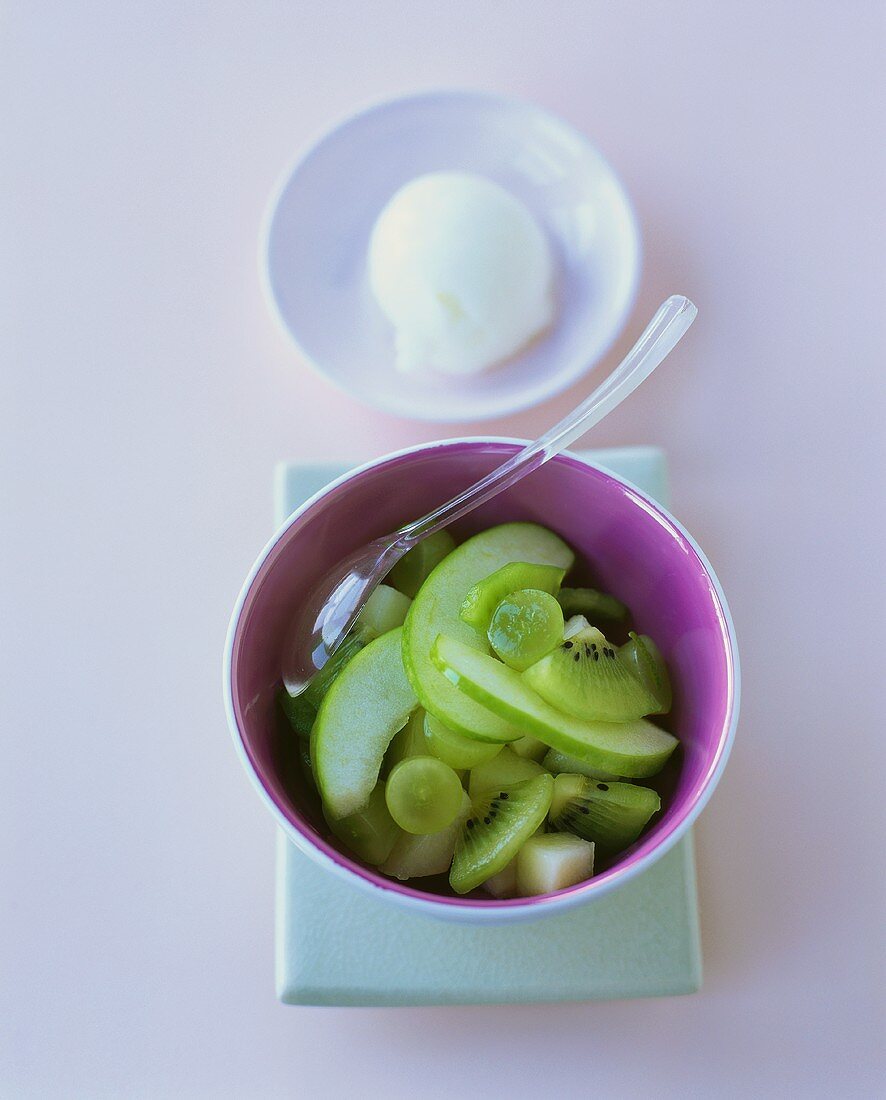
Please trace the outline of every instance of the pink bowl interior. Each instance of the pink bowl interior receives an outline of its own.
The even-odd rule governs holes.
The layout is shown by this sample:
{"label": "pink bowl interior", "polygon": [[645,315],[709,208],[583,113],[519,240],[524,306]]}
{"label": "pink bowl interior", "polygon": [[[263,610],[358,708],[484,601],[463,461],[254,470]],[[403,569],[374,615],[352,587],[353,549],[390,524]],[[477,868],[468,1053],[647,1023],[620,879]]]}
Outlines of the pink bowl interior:
{"label": "pink bowl interior", "polygon": [[[539,522],[560,534],[576,551],[578,563],[567,584],[592,583],[616,595],[631,607],[636,628],[655,639],[670,665],[676,704],[664,723],[681,740],[681,747],[663,773],[652,782],[663,796],[663,811],[635,845],[578,890],[590,891],[645,857],[678,829],[701,797],[724,751],[733,707],[733,655],[723,607],[709,573],[689,541],[657,508],[612,476],[561,455],[474,513],[452,531],[459,540],[497,523],[519,520]],[[443,879],[421,880],[419,888],[394,882],[351,858],[330,835],[298,768],[294,737],[275,708],[282,638],[295,610],[330,564],[360,545],[424,513],[491,470],[517,449],[510,443],[473,441],[438,445],[388,459],[338,485],[298,517],[274,544],[247,592],[234,632],[231,667],[233,713],[245,751],[259,780],[286,823],[334,861],[382,888],[454,905],[505,907],[538,904],[539,899],[496,902],[481,896],[456,898]]]}

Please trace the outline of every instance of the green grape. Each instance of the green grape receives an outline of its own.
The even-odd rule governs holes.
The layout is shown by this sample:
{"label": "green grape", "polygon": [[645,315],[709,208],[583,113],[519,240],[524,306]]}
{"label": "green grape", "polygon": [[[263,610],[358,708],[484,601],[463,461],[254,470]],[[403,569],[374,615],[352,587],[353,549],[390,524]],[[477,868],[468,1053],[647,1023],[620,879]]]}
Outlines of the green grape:
{"label": "green grape", "polygon": [[549,592],[553,595],[557,594],[565,571],[550,565],[528,563],[515,561],[505,565],[472,586],[465,597],[460,610],[460,618],[482,631],[487,629],[493,614],[499,603],[511,593],[528,589]]}
{"label": "green grape", "polygon": [[512,593],[500,602],[493,614],[487,633],[488,640],[498,657],[506,664],[518,671],[523,671],[547,654],[562,641],[564,632],[564,616],[558,600],[548,593],[537,589],[525,589]]}
{"label": "green grape", "polygon": [[404,830],[413,834],[429,834],[444,829],[454,821],[461,807],[463,790],[459,777],[453,769],[434,756],[413,756],[403,760],[394,767],[387,780],[385,794],[388,809],[395,822]]}

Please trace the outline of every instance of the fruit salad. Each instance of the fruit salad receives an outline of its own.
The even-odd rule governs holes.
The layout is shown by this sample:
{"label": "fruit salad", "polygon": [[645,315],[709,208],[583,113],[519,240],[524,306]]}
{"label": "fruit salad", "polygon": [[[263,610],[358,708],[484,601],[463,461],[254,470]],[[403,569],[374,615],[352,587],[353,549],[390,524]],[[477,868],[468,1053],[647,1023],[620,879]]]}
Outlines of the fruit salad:
{"label": "fruit salad", "polygon": [[398,881],[446,876],[454,893],[507,898],[552,893],[592,878],[596,860],[610,862],[636,842],[661,807],[660,794],[643,782],[661,771],[679,742],[656,719],[671,709],[671,688],[666,663],[652,638],[631,630],[630,610],[611,594],[562,584],[576,562],[572,549],[554,533],[533,523],[511,523],[490,528],[457,546],[448,531],[432,535],[407,554],[370,598],[350,634],[307,690],[294,698],[282,687],[278,701],[297,741],[303,778],[317,791],[329,832],[353,855]]}

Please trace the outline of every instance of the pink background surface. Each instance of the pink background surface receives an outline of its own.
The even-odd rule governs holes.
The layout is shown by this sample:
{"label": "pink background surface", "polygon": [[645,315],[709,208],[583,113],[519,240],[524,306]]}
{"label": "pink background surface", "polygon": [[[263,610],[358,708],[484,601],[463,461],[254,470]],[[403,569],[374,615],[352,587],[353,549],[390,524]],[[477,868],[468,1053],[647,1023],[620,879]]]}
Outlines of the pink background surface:
{"label": "pink background surface", "polygon": [[[874,1096],[883,1034],[882,717],[882,516],[884,311],[883,6],[873,3],[410,3],[246,4],[82,4],[8,3],[0,27],[0,265],[3,648],[0,664],[5,740],[0,782],[0,1094],[7,1096],[341,1097],[356,1083],[367,1096],[524,1095],[589,1087],[601,1095]],[[743,717],[733,758],[698,831],[706,978],[703,994],[676,1001],[498,1009],[290,1010],[275,1004],[272,986],[273,825],[241,772],[225,729],[218,674],[225,626],[238,587],[271,525],[270,468],[281,457],[362,459],[442,432],[365,410],[308,372],[273,325],[260,295],[255,249],[264,203],[281,169],[304,142],[364,100],[440,84],[478,86],[531,97],[584,129],[613,163],[635,200],[645,236],[646,266],[634,326],[670,291],[690,293],[701,314],[683,350],[593,435],[593,444],[662,443],[672,458],[674,510],[707,550],[730,596],[744,657]],[[552,404],[489,426],[489,431],[533,435],[580,398],[580,386]]]}

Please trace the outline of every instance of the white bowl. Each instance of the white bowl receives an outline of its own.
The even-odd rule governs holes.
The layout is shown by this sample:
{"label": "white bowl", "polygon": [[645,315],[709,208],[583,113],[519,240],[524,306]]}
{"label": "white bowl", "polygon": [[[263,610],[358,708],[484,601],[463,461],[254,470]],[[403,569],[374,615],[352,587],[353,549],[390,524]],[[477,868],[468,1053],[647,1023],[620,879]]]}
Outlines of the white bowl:
{"label": "white bowl", "polygon": [[[480,92],[448,91],[413,95],[374,106],[344,121],[313,145],[287,173],[270,206],[264,231],[264,279],[269,305],[300,352],[317,371],[356,398],[397,415],[433,421],[471,421],[505,415],[538,403],[569,386],[598,361],[618,336],[633,305],[640,269],[640,238],[632,206],[616,175],[595,148],[568,124],[536,106]],[[527,204],[550,238],[558,271],[558,315],[550,331],[504,365],[468,379],[404,375],[395,369],[393,330],[369,292],[366,267],[369,236],[378,213],[402,185],[420,174],[445,169],[473,171],[498,182]]]}

